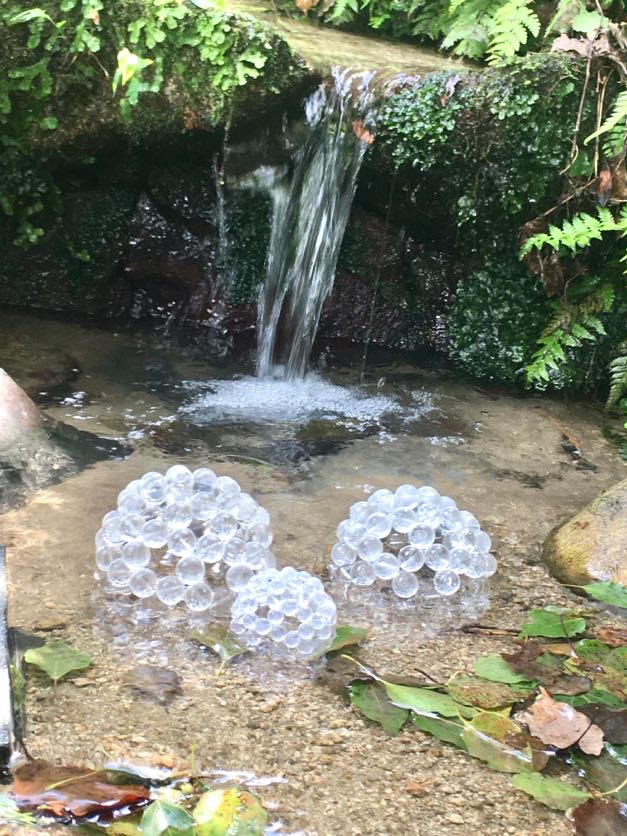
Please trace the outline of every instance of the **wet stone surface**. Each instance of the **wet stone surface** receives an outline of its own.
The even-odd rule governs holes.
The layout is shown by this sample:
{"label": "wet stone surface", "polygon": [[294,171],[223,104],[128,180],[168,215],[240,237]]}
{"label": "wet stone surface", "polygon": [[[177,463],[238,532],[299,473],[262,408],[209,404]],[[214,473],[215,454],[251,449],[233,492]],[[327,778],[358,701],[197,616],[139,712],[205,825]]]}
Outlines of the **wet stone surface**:
{"label": "wet stone surface", "polygon": [[[600,416],[589,406],[487,393],[404,366],[402,384],[383,383],[378,392],[403,405],[393,433],[382,417],[368,421],[376,430],[356,435],[331,453],[302,460],[272,458],[273,437],[295,440],[300,426],[243,414],[211,424],[212,445],[195,423],[194,390],[165,385],[163,381],[210,381],[215,372],[208,366],[143,341],[53,324],[38,336],[52,347],[70,344],[83,372],[75,384],[86,396],[74,405],[58,401],[47,414],[108,437],[130,441],[135,450],[127,459],[101,461],[58,484],[38,490],[27,504],[3,515],[0,524],[8,548],[11,624],[39,636],[62,638],[94,657],[93,667],[59,683],[56,692],[34,673],[28,674],[26,743],[32,755],[61,763],[80,763],[89,767],[115,760],[186,764],[194,747],[201,769],[243,770],[287,780],[258,789],[273,819],[283,821],[286,833],[353,836],[480,833],[486,836],[565,836],[571,829],[562,814],[549,811],[511,788],[510,779],[410,726],[392,738],[348,706],[325,674],[311,680],[302,667],[273,666],[244,654],[219,672],[220,659],[186,637],[189,630],[203,628],[182,615],[107,600],[94,582],[94,534],[122,488],[148,470],[164,471],[173,463],[207,467],[236,479],[271,515],[278,564],[307,570],[325,579],[336,528],[352,504],[378,488],[394,488],[401,483],[430,484],[475,514],[492,539],[500,570],[492,580],[491,608],[481,622],[515,630],[533,605],[577,606],[578,599],[552,579],[541,564],[541,544],[550,530],[626,473],[600,432]],[[338,622],[366,624],[372,629],[358,656],[380,672],[418,676],[421,670],[442,682],[458,671],[470,672],[477,655],[513,649],[509,637],[465,633],[452,625],[436,630],[428,610],[400,619],[392,609],[364,611],[339,600]],[[166,705],[128,685],[127,673],[143,664],[175,670],[181,686]],[[597,470],[580,470],[560,448],[560,433],[546,416],[549,412],[579,438]],[[185,428],[175,457],[154,442],[176,419]],[[140,372],[137,355],[168,372],[162,376]],[[424,413],[441,422],[426,434],[414,430]],[[344,395],[356,383],[357,372],[345,370]],[[383,379],[396,369],[379,367],[373,372]],[[533,475],[533,485],[514,474]]]}

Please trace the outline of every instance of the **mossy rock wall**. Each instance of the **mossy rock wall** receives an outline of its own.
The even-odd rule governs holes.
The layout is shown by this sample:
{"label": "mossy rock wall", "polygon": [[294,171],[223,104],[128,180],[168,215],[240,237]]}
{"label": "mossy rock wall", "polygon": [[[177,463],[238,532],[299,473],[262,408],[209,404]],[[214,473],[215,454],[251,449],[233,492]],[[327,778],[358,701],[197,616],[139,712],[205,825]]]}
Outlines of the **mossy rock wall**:
{"label": "mossy rock wall", "polygon": [[[547,303],[541,284],[525,278],[526,268],[515,260],[520,225],[559,199],[562,183],[560,172],[568,158],[584,72],[582,62],[553,54],[517,61],[512,67],[479,72],[445,71],[399,82],[383,100],[374,144],[364,162],[353,212],[341,253],[335,287],[322,315],[321,333],[324,338],[368,339],[385,346],[445,352],[450,341],[463,368],[487,378],[515,382],[538,332],[538,313]],[[0,231],[5,250],[0,260],[0,303],[91,313],[118,319],[142,317],[203,328],[211,319],[215,283],[227,274],[232,315],[226,327],[249,333],[255,319],[255,301],[263,278],[270,219],[270,200],[264,193],[238,189],[236,181],[257,165],[290,163],[280,124],[284,109],[299,118],[303,91],[315,83],[287,47],[267,35],[274,47],[263,75],[234,92],[229,105],[209,106],[201,75],[191,83],[184,72],[174,73],[160,93],[146,93],[128,121],[124,119],[108,86],[97,121],[91,119],[93,100],[77,100],[72,86],[59,88],[60,128],[32,136],[31,151],[38,147],[35,175],[52,184],[56,199],[39,217],[47,234],[28,252],[12,245],[12,219]],[[519,283],[527,289],[516,296],[517,322],[522,332],[515,351],[509,350],[507,333],[491,326],[507,306],[498,280],[500,268],[512,287]],[[465,335],[480,322],[489,330],[494,352],[506,365],[477,369],[463,349]],[[227,111],[237,120],[226,157],[232,183],[225,217],[220,218],[214,167],[225,164],[223,136]],[[488,265],[492,276],[480,295],[473,292],[472,277]],[[447,328],[447,316],[458,286],[466,289]],[[226,232],[230,245],[225,252],[220,237]]]}

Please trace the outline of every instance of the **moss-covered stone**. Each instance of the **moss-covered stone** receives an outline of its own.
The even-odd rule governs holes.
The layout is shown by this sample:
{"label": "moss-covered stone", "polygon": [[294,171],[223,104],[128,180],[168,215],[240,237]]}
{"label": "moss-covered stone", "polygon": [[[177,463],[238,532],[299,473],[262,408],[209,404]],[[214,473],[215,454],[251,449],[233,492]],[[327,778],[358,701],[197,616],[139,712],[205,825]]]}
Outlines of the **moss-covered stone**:
{"label": "moss-covered stone", "polygon": [[550,571],[561,583],[573,585],[584,585],[594,581],[613,581],[627,586],[627,480],[623,480],[595,499],[592,503],[550,534],[544,545],[543,557]]}
{"label": "moss-covered stone", "polygon": [[[360,194],[362,200],[384,212],[391,195],[391,218],[399,225],[407,226],[425,244],[465,257],[497,253],[506,248],[510,254],[517,249],[517,229],[557,198],[563,185],[561,171],[569,158],[586,63],[556,54],[530,56],[507,67],[474,72],[462,70],[433,73],[418,79],[402,80],[386,100],[379,117],[377,140],[367,163]],[[592,114],[592,106],[584,108],[584,123]],[[390,187],[390,174],[397,169],[393,191]]]}

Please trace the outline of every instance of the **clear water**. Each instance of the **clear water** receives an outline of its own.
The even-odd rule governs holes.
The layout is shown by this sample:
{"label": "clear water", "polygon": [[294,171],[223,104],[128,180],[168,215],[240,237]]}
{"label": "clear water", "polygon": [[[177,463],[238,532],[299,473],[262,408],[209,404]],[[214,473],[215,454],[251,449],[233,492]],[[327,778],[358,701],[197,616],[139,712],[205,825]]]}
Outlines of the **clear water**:
{"label": "clear water", "polygon": [[[32,634],[61,638],[95,657],[94,667],[60,683],[55,692],[31,674],[26,694],[27,746],[32,756],[95,768],[113,759],[156,765],[165,754],[186,765],[193,746],[199,768],[285,779],[256,789],[287,832],[301,831],[314,836],[346,833],[345,821],[364,834],[405,832],[410,819],[422,833],[432,832],[434,819],[450,806],[450,788],[469,810],[478,785],[502,804],[516,829],[562,833],[563,816],[543,811],[521,793],[513,797],[496,772],[452,749],[431,756],[427,739],[412,728],[388,739],[347,706],[339,692],[347,680],[321,666],[314,682],[293,666],[278,671],[259,658],[242,657],[218,675],[219,659],[189,639],[188,630],[204,629],[204,621],[190,622],[183,611],[137,605],[129,596],[111,601],[94,580],[94,535],[128,481],[177,463],[207,467],[236,479],[271,515],[277,561],[319,575],[330,593],[328,566],[337,528],[351,505],[377,490],[405,483],[430,484],[474,513],[491,536],[500,567],[491,591],[491,607],[481,621],[516,631],[531,607],[547,604],[574,606],[573,595],[549,578],[540,561],[541,542],[552,528],[624,475],[624,467],[600,432],[604,414],[592,406],[485,390],[415,366],[407,356],[372,354],[367,385],[359,386],[359,361],[295,383],[256,380],[246,367],[217,368],[144,336],[114,333],[12,313],[0,315],[0,365],[29,387],[51,419],[130,446],[128,453],[81,465],[63,478],[20,498],[20,505],[0,516],[1,537],[8,547],[10,624]],[[476,656],[512,647],[510,640],[462,631],[443,612],[385,609],[366,600],[338,596],[339,620],[371,628],[358,657],[379,672],[417,677],[424,671],[442,683],[461,669],[470,670]],[[123,678],[140,663],[168,666],[179,674],[183,692],[166,709],[152,698],[130,691]],[[552,416],[580,440],[597,471],[579,470],[562,448]],[[400,789],[414,772],[415,763],[435,781],[421,804]],[[380,798],[392,799],[396,832],[381,822]],[[480,830],[486,836],[502,836],[502,821],[483,818]]]}
{"label": "clear water", "polygon": [[305,107],[308,130],[304,143],[298,153],[290,176],[274,184],[270,190],[273,203],[273,221],[268,255],[266,280],[260,294],[257,329],[258,350],[257,373],[260,377],[270,376],[275,363],[285,364],[285,378],[292,381],[305,375],[323,304],[332,288],[338,256],[356,185],[357,176],[367,145],[360,137],[362,125],[368,122],[373,104],[371,88],[374,73],[345,71],[334,71],[333,85],[322,87],[307,100]]}

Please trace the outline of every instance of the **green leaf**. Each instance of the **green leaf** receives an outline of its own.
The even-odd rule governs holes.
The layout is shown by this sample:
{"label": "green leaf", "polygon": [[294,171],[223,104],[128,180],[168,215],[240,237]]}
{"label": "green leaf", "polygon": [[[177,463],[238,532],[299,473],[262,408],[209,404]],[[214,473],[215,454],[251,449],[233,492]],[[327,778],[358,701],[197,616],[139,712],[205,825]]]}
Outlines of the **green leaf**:
{"label": "green leaf", "polygon": [[58,119],[52,115],[47,117],[43,118],[39,124],[43,129],[48,130],[55,130],[58,126]]}
{"label": "green leaf", "polygon": [[407,721],[410,712],[406,709],[395,706],[388,697],[384,686],[375,681],[356,680],[349,684],[350,701],[368,718],[380,724],[386,732],[392,736],[396,735]]}
{"label": "green leaf", "polygon": [[41,669],[56,683],[65,676],[72,671],[89,667],[93,661],[90,655],[77,650],[60,639],[50,639],[44,646],[27,650],[24,656],[26,662]]}
{"label": "green leaf", "polygon": [[358,644],[367,637],[369,631],[367,628],[348,625],[341,625],[336,628],[336,633],[332,645],[323,655],[335,652],[345,647]]}
{"label": "green leaf", "polygon": [[467,752],[467,747],[463,737],[464,727],[463,723],[458,720],[454,720],[418,714],[412,714],[412,721],[423,731],[445,742],[450,743]]}
{"label": "green leaf", "polygon": [[9,26],[30,22],[34,20],[47,20],[54,23],[53,19],[41,8],[32,8],[16,14],[8,20]]}
{"label": "green leaf", "polygon": [[383,682],[387,694],[392,703],[399,707],[409,709],[416,713],[427,714],[435,713],[445,717],[473,716],[477,713],[475,709],[456,702],[451,696],[426,688],[412,687]]}
{"label": "green leaf", "polygon": [[592,597],[604,603],[622,608],[627,608],[627,588],[619,583],[613,582],[599,582],[577,587],[583,590]]}
{"label": "green leaf", "polygon": [[8,825],[22,826],[26,826],[35,830],[40,827],[35,817],[30,813],[22,813],[13,799],[9,798],[4,794],[0,794],[0,823]]}
{"label": "green leaf", "polygon": [[240,643],[233,634],[230,633],[226,627],[219,625],[211,625],[203,632],[193,632],[189,633],[189,638],[204,645],[216,653],[224,663],[247,652],[247,647]]}
{"label": "green leaf", "polygon": [[156,800],[145,810],[140,823],[141,831],[144,836],[173,836],[177,834],[184,834],[184,836],[193,836],[193,820],[188,812],[168,802]]}
{"label": "green leaf", "polygon": [[[606,742],[604,746],[604,751],[597,757],[588,757],[576,750],[572,753],[573,765],[577,770],[582,772],[585,779],[598,788],[603,792],[609,793],[621,787],[625,780],[627,761],[621,752],[626,746],[614,746]],[[627,803],[627,786],[623,786],[616,792],[612,793],[612,797],[623,803]]]}
{"label": "green leaf", "polygon": [[535,770],[534,753],[529,744],[529,739],[514,721],[498,713],[482,712],[464,727],[463,736],[469,754],[485,762],[492,769],[505,772],[530,772]]}
{"label": "green leaf", "polygon": [[501,655],[496,653],[478,658],[475,663],[475,671],[478,676],[491,681],[515,685],[529,686],[531,690],[537,683],[526,679],[524,675],[515,672],[510,668]]}
{"label": "green leaf", "polygon": [[611,708],[623,708],[625,704],[624,701],[612,693],[608,691],[600,689],[592,689],[586,693],[572,696],[568,695],[556,694],[552,695],[556,701],[568,703],[575,708],[590,704],[600,704],[605,705]]}
{"label": "green leaf", "polygon": [[214,790],[203,793],[193,812],[195,836],[263,836],[268,820],[267,814],[256,795],[237,787],[230,789]]}
{"label": "green leaf", "polygon": [[605,27],[609,22],[608,18],[596,11],[588,11],[583,7],[575,17],[572,22],[571,26],[574,32],[578,32],[587,35]]}
{"label": "green leaf", "polygon": [[553,809],[566,811],[590,798],[591,794],[583,791],[564,781],[536,773],[515,775],[512,780],[514,787],[526,793],[541,803]]}
{"label": "green leaf", "polygon": [[447,684],[447,688],[452,697],[459,702],[476,706],[484,709],[497,708],[513,704],[524,697],[522,693],[501,682],[495,682],[462,674],[457,676]]}
{"label": "green leaf", "polygon": [[568,638],[584,631],[586,624],[585,620],[572,611],[567,609],[548,607],[544,609],[531,609],[530,618],[521,628],[520,637],[525,638],[537,636],[552,638]]}

